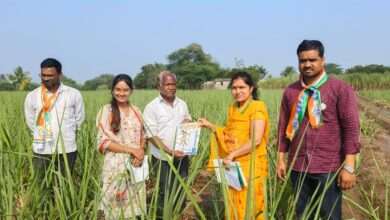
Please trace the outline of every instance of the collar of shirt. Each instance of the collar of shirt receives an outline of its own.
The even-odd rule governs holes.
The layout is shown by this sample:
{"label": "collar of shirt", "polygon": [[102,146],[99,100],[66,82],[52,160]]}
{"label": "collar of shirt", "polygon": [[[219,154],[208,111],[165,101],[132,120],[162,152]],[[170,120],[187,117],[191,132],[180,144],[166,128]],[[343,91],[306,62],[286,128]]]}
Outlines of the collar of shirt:
{"label": "collar of shirt", "polygon": [[[160,93],[159,96],[159,101],[164,103],[168,104],[165,100],[161,95]],[[173,102],[173,106],[175,106],[178,102],[178,100],[176,96],[175,97]]]}
{"label": "collar of shirt", "polygon": [[[323,71],[320,77],[313,83],[310,85],[315,85],[327,74],[325,73],[327,72]],[[306,85],[302,79],[302,83],[306,86]],[[308,86],[310,86],[309,84]]]}
{"label": "collar of shirt", "polygon": [[[64,84],[60,83],[60,85],[58,89],[58,94],[62,93],[64,91],[68,91],[69,89],[69,87]],[[49,94],[52,94],[50,90],[47,90],[48,95]]]}
{"label": "collar of shirt", "polygon": [[61,83],[60,82],[59,91],[60,92],[69,90],[69,87]]}

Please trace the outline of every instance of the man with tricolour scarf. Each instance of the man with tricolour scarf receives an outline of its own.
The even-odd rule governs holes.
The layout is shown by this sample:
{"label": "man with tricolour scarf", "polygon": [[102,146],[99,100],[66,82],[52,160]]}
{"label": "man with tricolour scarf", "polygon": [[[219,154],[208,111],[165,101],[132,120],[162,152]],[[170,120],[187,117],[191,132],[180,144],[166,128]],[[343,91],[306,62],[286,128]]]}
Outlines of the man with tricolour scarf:
{"label": "man with tricolour scarf", "polygon": [[[292,169],[290,177],[297,198],[296,211],[299,218],[312,219],[317,215],[325,219],[341,219],[342,191],[352,188],[356,184],[355,158],[360,149],[359,137],[360,129],[356,98],[355,94],[352,88],[344,82],[328,75],[324,68],[325,61],[324,48],[321,42],[317,40],[304,40],[297,49],[299,64],[300,77],[298,81],[290,85],[285,89],[280,109],[278,136],[278,154],[277,173],[279,178],[284,181],[287,177],[287,167]],[[287,166],[284,161],[285,153],[288,153],[288,159]],[[319,198],[322,202],[315,204]]]}
{"label": "man with tricolour scarf", "polygon": [[63,84],[59,81],[62,74],[62,65],[58,60],[51,58],[46,58],[40,65],[40,70],[41,86],[27,94],[24,109],[26,122],[32,133],[33,143],[33,152],[34,156],[33,163],[35,171],[40,177],[41,183],[48,174],[58,174],[58,169],[64,177],[68,172],[72,174],[77,156],[76,131],[79,130],[84,118],[84,106],[82,97],[79,91]]}

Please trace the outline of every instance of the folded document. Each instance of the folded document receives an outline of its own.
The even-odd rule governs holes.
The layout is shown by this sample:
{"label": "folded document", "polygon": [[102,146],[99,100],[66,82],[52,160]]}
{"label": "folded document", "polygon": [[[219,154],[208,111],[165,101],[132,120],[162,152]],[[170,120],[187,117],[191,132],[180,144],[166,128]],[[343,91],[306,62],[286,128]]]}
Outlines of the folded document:
{"label": "folded document", "polygon": [[149,177],[149,170],[148,157],[149,156],[145,155],[143,161],[142,166],[138,167],[134,167],[131,162],[130,157],[126,165],[131,177],[131,181],[133,184],[147,180]]}
{"label": "folded document", "polygon": [[[225,179],[227,184],[235,189],[239,191],[241,191],[243,187],[247,186],[247,182],[244,174],[241,167],[240,162],[232,162],[228,165],[224,166],[224,165],[221,159],[214,159],[213,162],[218,182],[221,183],[221,177]],[[229,169],[224,168],[229,166]],[[223,176],[220,175],[222,174]]]}

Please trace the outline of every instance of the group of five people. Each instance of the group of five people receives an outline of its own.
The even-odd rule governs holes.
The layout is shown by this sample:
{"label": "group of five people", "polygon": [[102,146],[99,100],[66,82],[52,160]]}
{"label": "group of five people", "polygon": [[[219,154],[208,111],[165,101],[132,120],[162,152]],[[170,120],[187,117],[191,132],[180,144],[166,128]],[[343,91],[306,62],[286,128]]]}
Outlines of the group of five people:
{"label": "group of five people", "polygon": [[[360,150],[359,135],[359,123],[355,93],[351,87],[344,82],[330,76],[325,72],[324,48],[321,42],[316,40],[304,40],[297,49],[300,75],[300,79],[285,89],[280,109],[277,146],[279,152],[276,170],[278,176],[283,182],[289,175],[297,198],[296,211],[299,217],[305,216],[311,199],[323,196],[323,201],[320,205],[320,216],[332,219],[341,219],[342,190],[352,188],[356,182],[355,156]],[[128,163],[135,167],[141,167],[149,149],[158,191],[158,213],[166,213],[176,207],[179,213],[185,208],[185,196],[178,179],[186,179],[190,162],[189,156],[173,148],[174,144],[176,127],[192,120],[186,103],[176,96],[176,75],[169,71],[163,71],[158,75],[157,84],[160,95],[147,104],[143,112],[128,100],[134,90],[131,77],[121,73],[114,78],[111,91],[112,100],[97,113],[97,150],[104,155],[102,197],[100,207],[108,219],[125,218],[146,214],[146,189],[145,182],[134,183],[129,180]],[[226,126],[222,127],[215,125],[203,118],[198,119],[199,125],[211,131],[209,168],[213,166],[212,159],[221,158],[225,166],[233,161],[240,162],[245,178],[253,187],[254,193],[248,196],[248,186],[240,191],[230,187],[228,193],[230,198],[228,203],[229,217],[236,219],[243,219],[247,213],[250,219],[265,219],[266,182],[268,173],[267,144],[270,128],[270,122],[266,106],[259,98],[257,86],[249,73],[237,72],[231,78],[231,92],[234,102],[229,106]],[[27,123],[33,134],[34,168],[44,173],[52,161],[66,176],[65,159],[72,173],[77,156],[76,133],[84,119],[83,99],[78,91],[60,83],[61,65],[56,59],[48,58],[41,63],[41,86],[28,94],[25,103],[25,114]],[[290,175],[284,160],[288,151],[287,165],[292,168]],[[313,214],[309,213],[308,217],[313,218]],[[172,172],[173,165],[177,172]],[[250,207],[254,212],[247,211]]]}

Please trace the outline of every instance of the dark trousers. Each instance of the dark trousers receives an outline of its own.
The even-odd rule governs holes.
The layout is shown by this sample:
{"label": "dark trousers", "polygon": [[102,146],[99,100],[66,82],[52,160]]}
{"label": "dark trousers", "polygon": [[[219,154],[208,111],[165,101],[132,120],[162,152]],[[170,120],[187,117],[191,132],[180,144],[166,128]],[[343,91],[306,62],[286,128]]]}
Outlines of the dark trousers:
{"label": "dark trousers", "polygon": [[[179,200],[183,192],[183,187],[181,187],[179,182],[175,174],[172,170],[167,161],[162,160],[152,157],[153,169],[157,179],[160,173],[159,179],[159,183],[158,204],[162,206],[163,209],[167,209],[169,207],[164,207],[164,202],[166,198],[172,202],[168,202],[174,206],[172,208],[180,206],[180,210],[183,210],[185,207],[185,200],[182,200],[181,205]],[[173,162],[174,167],[178,170],[179,175],[184,179],[188,176],[189,161],[189,157],[186,156],[181,159],[174,159]],[[162,210],[158,210],[159,214],[161,214]]]}
{"label": "dark trousers", "polygon": [[69,170],[71,175],[73,173],[75,162],[77,158],[77,151],[63,154],[46,155],[34,153],[33,165],[39,179],[40,186],[44,182],[43,188],[49,188],[51,184],[49,180],[54,180],[50,177],[54,177],[57,175],[53,175],[55,171],[60,171],[61,175],[66,178],[67,176],[67,172],[65,160],[65,155],[67,160]]}
{"label": "dark trousers", "polygon": [[[298,197],[296,207],[296,211],[299,217],[303,217],[304,209],[309,209],[314,206],[314,204],[322,195],[324,192],[322,203],[321,203],[319,216],[324,219],[337,220],[341,220],[342,200],[342,191],[337,185],[337,177],[338,173],[334,172],[333,173],[315,174],[304,173],[300,172],[292,171],[290,176],[293,188],[295,193]],[[312,213],[309,219],[314,219],[315,214],[317,210],[317,206]],[[325,189],[326,185],[329,185],[329,188]],[[318,190],[315,194],[315,192],[318,186]],[[332,179],[336,174],[336,177],[332,180]],[[312,204],[310,202],[312,198]]]}

